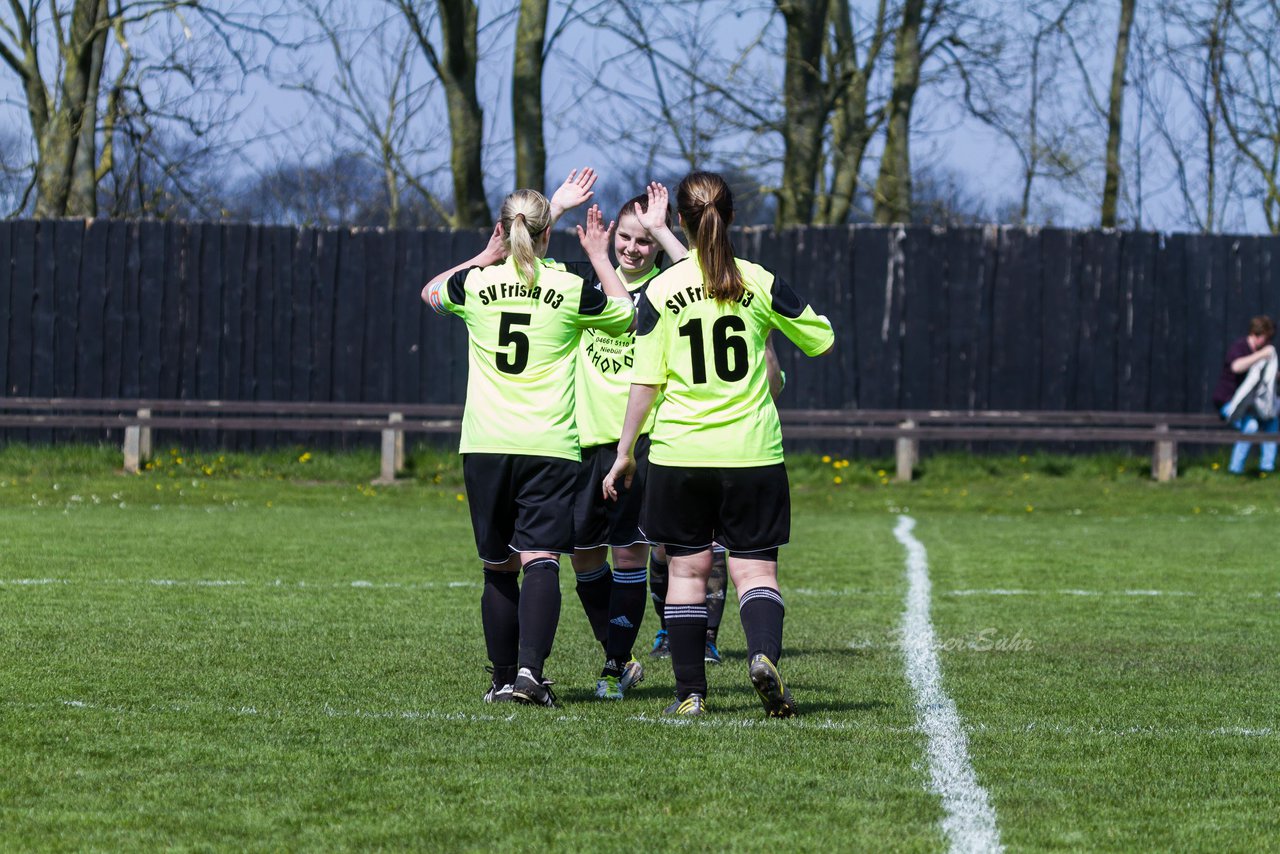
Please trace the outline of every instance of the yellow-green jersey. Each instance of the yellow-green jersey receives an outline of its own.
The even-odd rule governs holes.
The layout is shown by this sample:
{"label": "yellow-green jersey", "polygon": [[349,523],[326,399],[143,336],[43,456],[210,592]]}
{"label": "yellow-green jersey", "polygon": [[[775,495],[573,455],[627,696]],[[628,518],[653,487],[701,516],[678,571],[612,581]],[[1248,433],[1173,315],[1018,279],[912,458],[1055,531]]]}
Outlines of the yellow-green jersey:
{"label": "yellow-green jersey", "polygon": [[537,283],[531,286],[520,281],[513,259],[499,264],[462,270],[428,290],[428,303],[439,313],[454,313],[466,322],[469,342],[468,379],[460,452],[530,455],[580,460],[580,449],[574,413],[574,356],[582,329],[594,328],[618,335],[628,330],[635,310],[630,300],[607,297],[596,283],[585,281],[549,259],[542,260]]}
{"label": "yellow-green jersey", "polygon": [[[576,417],[582,447],[589,447],[616,442],[620,437],[628,400],[634,357],[635,334],[629,331],[615,337],[601,330],[588,329],[583,332],[577,351],[576,382]],[[633,300],[638,303],[649,281],[661,271],[655,266],[643,277],[627,285]],[[640,432],[649,433],[656,415],[654,411]]]}
{"label": "yellow-green jersey", "polygon": [[745,290],[738,301],[722,304],[706,294],[696,252],[692,252],[650,282],[640,302],[632,382],[665,387],[651,434],[650,462],[661,465],[683,467],[744,467],[772,465],[783,461],[781,426],[768,391],[765,344],[769,332],[776,328],[810,357],[827,351],[835,340],[830,321],[816,314],[785,282],[760,265],[736,259]]}

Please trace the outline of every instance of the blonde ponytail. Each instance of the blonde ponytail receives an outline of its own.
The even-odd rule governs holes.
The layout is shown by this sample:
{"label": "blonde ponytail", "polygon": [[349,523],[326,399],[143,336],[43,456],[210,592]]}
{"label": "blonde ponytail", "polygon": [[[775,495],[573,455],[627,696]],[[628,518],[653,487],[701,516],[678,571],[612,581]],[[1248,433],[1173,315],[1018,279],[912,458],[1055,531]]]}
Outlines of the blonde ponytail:
{"label": "blonde ponytail", "polygon": [[732,193],[722,177],[715,173],[695,172],[685,176],[677,190],[677,206],[685,228],[697,253],[706,293],[720,303],[736,302],[742,298],[744,287],[741,275],[736,263],[728,228],[733,220],[734,213]]}
{"label": "blonde ponytail", "polygon": [[500,215],[505,244],[515,263],[520,278],[528,285],[536,284],[540,267],[537,242],[550,224],[550,204],[544,196],[535,190],[521,189],[509,194],[502,204]]}

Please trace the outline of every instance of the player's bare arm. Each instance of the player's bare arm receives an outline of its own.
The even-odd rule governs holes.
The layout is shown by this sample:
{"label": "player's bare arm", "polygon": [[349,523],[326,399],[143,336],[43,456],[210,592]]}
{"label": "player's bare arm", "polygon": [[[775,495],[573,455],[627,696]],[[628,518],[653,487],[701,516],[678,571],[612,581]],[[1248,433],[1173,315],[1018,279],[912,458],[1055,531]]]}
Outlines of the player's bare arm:
{"label": "player's bare arm", "polygon": [[636,469],[634,454],[634,447],[642,426],[646,421],[659,391],[660,386],[632,383],[624,423],[618,443],[618,454],[614,464],[609,473],[604,478],[602,487],[604,496],[611,500],[616,500],[618,495],[617,482],[620,477],[625,488],[630,488]]}

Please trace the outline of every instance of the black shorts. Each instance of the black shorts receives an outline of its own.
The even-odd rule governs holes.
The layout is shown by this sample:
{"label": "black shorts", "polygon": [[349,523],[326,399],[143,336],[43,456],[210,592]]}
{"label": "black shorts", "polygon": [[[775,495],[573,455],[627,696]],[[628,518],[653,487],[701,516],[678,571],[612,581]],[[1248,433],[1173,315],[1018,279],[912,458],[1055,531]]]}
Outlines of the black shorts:
{"label": "black shorts", "polygon": [[573,549],[573,513],[574,485],[579,464],[575,461],[549,457],[508,454],[471,453],[463,455],[464,479],[478,555],[486,563],[504,563],[515,552],[571,553]]}
{"label": "black shorts", "polygon": [[651,463],[644,496],[643,526],[652,541],[666,545],[670,554],[681,555],[711,548],[713,541],[722,545],[732,554],[772,551],[790,540],[790,505],[789,484],[784,464],[742,468],[698,468],[672,467]]}
{"label": "black shorts", "polygon": [[608,500],[603,497],[602,482],[616,460],[617,444],[613,443],[583,448],[576,492],[574,520],[576,549],[588,549],[600,546],[622,547],[649,542],[639,523],[642,506],[642,498],[648,471],[649,435],[639,436],[635,446],[636,471],[630,490],[618,484],[618,500]]}

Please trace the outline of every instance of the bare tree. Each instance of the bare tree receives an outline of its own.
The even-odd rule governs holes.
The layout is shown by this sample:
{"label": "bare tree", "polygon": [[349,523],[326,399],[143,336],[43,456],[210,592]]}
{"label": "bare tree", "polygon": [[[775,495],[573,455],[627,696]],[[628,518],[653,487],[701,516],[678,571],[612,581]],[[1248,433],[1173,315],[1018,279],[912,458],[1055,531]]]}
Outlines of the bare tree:
{"label": "bare tree", "polygon": [[[432,75],[423,75],[417,61],[417,43],[413,34],[403,30],[400,15],[385,16],[375,7],[356,8],[340,0],[303,0],[301,10],[330,55],[332,74],[319,76],[304,68],[287,84],[308,94],[321,121],[317,146],[326,160],[359,156],[371,164],[382,185],[387,210],[379,223],[392,228],[407,224],[425,224],[420,215],[429,210],[432,223],[446,219],[450,215],[433,187],[436,175],[445,169],[444,147],[435,143],[444,133],[428,108],[438,92],[438,80]],[[405,218],[405,211],[416,211],[420,216]],[[413,195],[414,201],[406,202],[406,195]]]}
{"label": "bare tree", "polygon": [[823,224],[841,224],[848,220],[861,185],[861,169],[869,144],[884,120],[883,106],[872,103],[871,83],[880,63],[889,33],[887,0],[879,0],[865,28],[855,26],[849,0],[832,0],[830,9],[831,35],[827,45],[827,66],[832,99],[828,148],[831,177],[826,191],[820,196],[816,222]]}
{"label": "bare tree", "polygon": [[1214,80],[1217,101],[1224,125],[1236,152],[1252,170],[1256,184],[1256,193],[1268,230],[1273,234],[1280,234],[1280,180],[1277,175],[1280,164],[1280,3],[1275,0],[1248,1],[1220,0],[1226,30],[1229,26],[1229,35],[1224,35],[1221,73]]}
{"label": "bare tree", "polygon": [[1120,192],[1121,171],[1120,156],[1123,125],[1123,113],[1124,97],[1127,87],[1126,72],[1129,55],[1130,32],[1134,21],[1136,0],[1120,0],[1120,14],[1117,32],[1108,101],[1106,150],[1104,171],[1105,177],[1101,205],[1100,225],[1105,228],[1114,228],[1117,223],[1118,200]]}
{"label": "bare tree", "polygon": [[816,181],[821,160],[823,134],[831,107],[821,65],[828,20],[829,0],[776,0],[776,4],[786,23],[783,94],[785,117],[783,125],[784,152],[776,223],[781,226],[810,222],[813,217]]}
{"label": "bare tree", "polygon": [[[482,162],[483,142],[483,112],[477,96],[476,79],[479,58],[478,29],[479,10],[474,0],[438,0],[433,11],[421,0],[386,0],[400,10],[428,63],[444,86],[450,125],[451,151],[450,159],[453,183],[454,212],[450,223],[456,227],[481,227],[493,224],[484,189]],[[438,51],[431,38],[432,26],[437,14],[444,49]]]}
{"label": "bare tree", "polygon": [[518,21],[515,36],[515,49],[512,84],[512,112],[516,183],[518,187],[541,188],[545,179],[546,155],[543,126],[543,94],[544,46],[550,0],[520,0]]}
{"label": "bare tree", "polygon": [[[118,131],[150,122],[182,126],[208,134],[228,115],[225,111],[197,114],[208,102],[196,96],[170,101],[156,97],[166,91],[159,80],[180,79],[194,92],[232,67],[240,79],[252,69],[246,39],[273,39],[267,22],[273,12],[261,3],[212,5],[193,0],[75,0],[69,7],[50,2],[9,0],[10,15],[0,19],[0,60],[20,81],[36,155],[32,168],[36,216],[93,216],[97,210],[99,181],[114,168],[114,146]],[[216,64],[194,59],[207,49],[220,53]]]}

